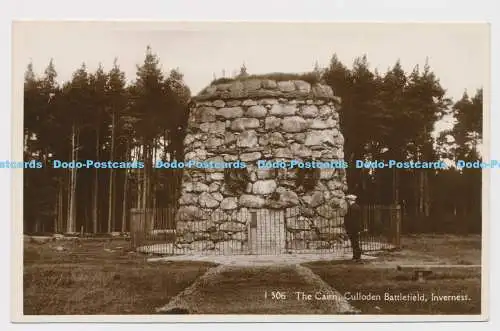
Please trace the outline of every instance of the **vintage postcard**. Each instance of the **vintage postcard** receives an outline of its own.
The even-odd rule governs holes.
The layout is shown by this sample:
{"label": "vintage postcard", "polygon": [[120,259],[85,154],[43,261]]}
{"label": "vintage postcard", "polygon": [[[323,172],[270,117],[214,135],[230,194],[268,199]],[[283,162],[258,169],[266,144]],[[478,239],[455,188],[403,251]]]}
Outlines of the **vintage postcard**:
{"label": "vintage postcard", "polygon": [[488,319],[488,172],[500,168],[500,160],[489,160],[490,29],[487,23],[282,23],[17,21],[13,22],[13,156],[0,164],[14,173],[12,321],[19,322],[106,322],[395,321],[484,321]]}

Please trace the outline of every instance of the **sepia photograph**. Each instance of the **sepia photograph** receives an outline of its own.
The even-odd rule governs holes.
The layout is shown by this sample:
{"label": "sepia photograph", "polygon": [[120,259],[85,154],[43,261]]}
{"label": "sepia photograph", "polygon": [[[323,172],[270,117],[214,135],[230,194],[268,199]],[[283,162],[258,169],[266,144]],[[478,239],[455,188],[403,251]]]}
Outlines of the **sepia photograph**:
{"label": "sepia photograph", "polygon": [[489,160],[490,25],[483,23],[342,23],[62,21],[25,21],[12,22],[12,39],[14,107],[13,148],[21,158],[1,161],[0,168],[13,169],[16,189],[22,198],[13,211],[13,315],[16,321],[100,321],[108,315],[107,321],[224,321],[233,318],[263,321],[271,315],[290,321],[309,316],[330,321],[407,320],[488,320],[487,206],[489,170],[500,168],[500,160]]}

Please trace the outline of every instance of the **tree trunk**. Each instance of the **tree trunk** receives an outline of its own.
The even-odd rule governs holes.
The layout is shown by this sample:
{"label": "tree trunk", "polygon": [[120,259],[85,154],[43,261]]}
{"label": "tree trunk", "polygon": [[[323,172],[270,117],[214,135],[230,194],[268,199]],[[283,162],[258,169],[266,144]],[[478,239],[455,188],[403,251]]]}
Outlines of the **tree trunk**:
{"label": "tree trunk", "polygon": [[[77,170],[74,166],[71,170],[71,183],[70,200],[69,209],[70,209],[68,222],[67,227],[67,232],[72,233],[76,232],[76,194],[77,174]],[[72,136],[72,161],[76,161],[78,157],[78,130],[73,123]]]}
{"label": "tree trunk", "polygon": [[58,231],[61,232],[62,232],[63,227],[63,223],[64,203],[64,184],[63,186],[64,181],[64,177],[62,177],[63,179],[60,183],[60,189],[59,200],[60,204],[59,205],[58,224]]}
{"label": "tree trunk", "polygon": [[29,142],[29,133],[25,132],[24,135],[24,149],[23,149],[25,153],[29,152],[30,149],[28,144]]}
{"label": "tree trunk", "polygon": [[[143,182],[141,177],[143,177],[143,173],[146,169],[138,170],[137,168],[136,172],[137,176],[136,175],[137,189],[137,208],[144,208],[142,204],[143,188]],[[142,144],[137,150],[137,160],[145,160],[144,157],[144,147]]]}
{"label": "tree trunk", "polygon": [[[71,212],[71,207],[70,209],[71,202],[72,182],[71,178],[72,172],[71,174],[71,169],[68,169],[65,177],[66,177],[67,182],[66,201],[66,222],[65,227],[67,228],[69,223]],[[70,159],[74,158],[73,157],[73,151],[71,151]]]}
{"label": "tree trunk", "polygon": [[397,170],[395,169],[393,169],[393,193],[394,199],[393,203],[398,204],[399,204],[399,174]]}
{"label": "tree trunk", "polygon": [[[109,189],[108,202],[109,200],[108,207],[108,225],[107,229],[108,233],[112,232],[114,229],[114,219],[113,221],[114,213],[114,170],[112,167],[110,170]],[[113,110],[112,117],[112,122],[111,143],[110,160],[114,162],[115,136],[115,113]]]}
{"label": "tree trunk", "polygon": [[431,216],[430,215],[430,203],[431,205],[430,198],[430,194],[429,179],[429,175],[428,171],[423,171],[424,181],[424,215],[427,217]]}
{"label": "tree trunk", "polygon": [[[122,232],[126,232],[127,210],[127,201],[128,195],[127,197],[128,189],[128,169],[125,169],[124,185],[124,189],[122,207],[122,221],[121,230]],[[130,159],[130,144],[127,140],[126,151],[125,155],[127,155],[127,158]]]}
{"label": "tree trunk", "polygon": [[419,210],[419,216],[420,216],[424,215],[424,173],[425,172],[421,171],[419,173],[419,207],[418,212]]}
{"label": "tree trunk", "polygon": [[413,202],[414,216],[418,218],[419,212],[419,177],[418,173],[414,169],[412,172],[412,184],[413,188],[412,197]]}
{"label": "tree trunk", "polygon": [[60,186],[58,182],[58,190],[55,201],[54,208],[54,218],[53,223],[54,221],[53,231],[54,233],[58,233],[59,230],[58,225],[59,216],[60,200]]}
{"label": "tree trunk", "polygon": [[[151,199],[151,203],[150,207],[154,209],[152,209],[152,215],[153,221],[154,223],[157,218],[156,197],[156,186],[157,178],[154,176],[156,175],[152,170],[150,173],[149,179],[150,193]],[[153,146],[151,163],[151,167],[157,159],[157,144],[158,142],[155,138],[153,141]],[[154,225],[153,223],[153,227],[154,229]]]}
{"label": "tree trunk", "polygon": [[145,143],[143,151],[143,155],[145,162],[145,166],[143,170],[142,189],[142,208],[146,209],[147,207],[147,184],[148,170],[149,164],[148,151],[148,147]]}
{"label": "tree trunk", "polygon": [[59,179],[58,184],[58,190],[56,204],[56,213],[55,222],[54,233],[58,233],[61,232],[62,228],[63,207],[63,183]]}
{"label": "tree trunk", "polygon": [[150,198],[150,184],[151,154],[152,156],[151,146],[148,142],[145,146],[144,158],[146,162],[145,163],[143,182],[143,204],[146,226],[147,231],[152,230],[151,224],[152,220],[151,217],[151,213],[147,210],[151,207]]}
{"label": "tree trunk", "polygon": [[[98,168],[94,169],[94,181],[93,204],[93,208],[92,227],[93,233],[97,233],[98,231],[98,211],[99,207],[98,200],[99,185],[98,174]],[[96,160],[99,161],[100,159],[100,135],[99,124],[98,124],[95,150],[96,154]]]}
{"label": "tree trunk", "polygon": [[164,132],[163,141],[163,151],[162,159],[170,161],[170,158],[167,158],[167,131],[165,128]]}

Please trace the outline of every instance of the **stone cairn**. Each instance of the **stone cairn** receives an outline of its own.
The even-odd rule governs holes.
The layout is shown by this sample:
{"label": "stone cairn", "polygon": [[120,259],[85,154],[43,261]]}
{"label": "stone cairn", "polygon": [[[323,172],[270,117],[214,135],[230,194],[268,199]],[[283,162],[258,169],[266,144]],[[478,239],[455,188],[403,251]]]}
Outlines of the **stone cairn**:
{"label": "stone cairn", "polygon": [[343,149],[344,139],[339,127],[339,115],[337,111],[340,101],[329,86],[309,83],[301,80],[278,81],[267,79],[250,78],[208,86],[196,97],[190,110],[187,134],[185,138],[185,162],[192,160],[196,161],[233,162],[239,160],[245,162],[248,181],[242,191],[237,193],[229,189],[224,169],[208,169],[184,168],[179,209],[176,215],[177,229],[176,247],[186,252],[212,251],[221,254],[243,253],[248,251],[248,211],[276,209],[286,210],[287,247],[296,250],[327,249],[339,244],[345,245],[345,233],[343,229],[343,220],[347,207],[344,197],[347,187],[345,169],[321,169],[312,188],[306,191],[296,186],[297,169],[259,169],[255,160],[295,160],[338,161],[344,158]]}

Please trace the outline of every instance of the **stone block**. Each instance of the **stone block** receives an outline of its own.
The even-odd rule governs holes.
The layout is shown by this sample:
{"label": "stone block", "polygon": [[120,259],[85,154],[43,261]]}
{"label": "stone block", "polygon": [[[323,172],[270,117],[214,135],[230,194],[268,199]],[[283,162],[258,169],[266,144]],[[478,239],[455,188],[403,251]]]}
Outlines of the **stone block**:
{"label": "stone block", "polygon": [[306,134],[305,145],[308,146],[317,146],[321,145],[325,143],[332,145],[336,145],[335,144],[334,136],[336,128],[331,130],[317,130],[311,131]]}
{"label": "stone block", "polygon": [[273,180],[259,180],[253,184],[253,186],[252,190],[254,194],[263,195],[270,194],[274,192],[276,190],[277,186],[276,182]]}
{"label": "stone block", "polygon": [[279,198],[282,203],[287,207],[297,206],[299,204],[299,200],[298,196],[295,192],[287,190],[279,194]]}
{"label": "stone block", "polygon": [[312,154],[312,150],[309,148],[303,145],[304,144],[293,143],[290,147],[293,157],[300,158],[307,158],[311,156]]}
{"label": "stone block", "polygon": [[277,99],[275,98],[266,98],[259,100],[259,104],[264,105],[275,105],[279,103]]}
{"label": "stone block", "polygon": [[273,132],[269,134],[268,139],[268,143],[273,146],[285,147],[287,144],[282,134],[278,132]]}
{"label": "stone block", "polygon": [[[220,184],[216,182],[212,182],[209,186],[209,192],[218,192],[220,188]],[[215,194],[217,193],[212,193],[212,195],[215,199],[219,200],[216,196]]]}
{"label": "stone block", "polygon": [[226,119],[230,119],[239,118],[243,116],[243,109],[240,107],[224,107],[226,108],[221,108],[217,110],[216,115],[222,117]]}
{"label": "stone block", "polygon": [[266,130],[274,130],[280,127],[281,123],[281,119],[273,116],[271,116],[266,118],[264,124],[266,125],[264,126]]}
{"label": "stone block", "polygon": [[324,180],[328,180],[333,178],[335,173],[335,169],[331,168],[322,168],[324,169],[320,169],[320,179]]}
{"label": "stone block", "polygon": [[225,145],[229,145],[237,141],[237,138],[238,136],[231,132],[225,132],[224,137],[224,143]]}
{"label": "stone block", "polygon": [[249,91],[255,91],[260,89],[261,87],[261,80],[259,79],[250,79],[243,81],[244,90]]}
{"label": "stone block", "polygon": [[198,196],[197,194],[183,193],[179,199],[179,204],[182,205],[195,205],[198,201]]}
{"label": "stone block", "polygon": [[200,126],[200,130],[205,133],[218,134],[224,134],[226,129],[225,122],[219,121],[214,122],[202,123]]}
{"label": "stone block", "polygon": [[254,147],[258,145],[258,136],[256,132],[252,130],[248,130],[250,131],[245,131],[240,134],[237,139],[237,146],[240,147]]}
{"label": "stone block", "polygon": [[267,89],[275,89],[277,88],[277,84],[275,80],[265,79],[261,81],[262,87],[262,88]]}
{"label": "stone block", "polygon": [[257,102],[254,100],[248,99],[242,102],[242,106],[248,106],[246,107],[253,106],[257,105]]}
{"label": "stone block", "polygon": [[236,81],[232,83],[229,88],[229,97],[232,98],[240,98],[244,97],[245,93],[244,83],[243,85],[243,83],[239,81]]}
{"label": "stone block", "polygon": [[233,120],[230,127],[232,131],[246,131],[244,130],[259,128],[260,124],[259,120],[254,118],[240,118]]}
{"label": "stone block", "polygon": [[228,107],[232,107],[239,106],[243,103],[242,102],[241,100],[229,100],[225,102]]}
{"label": "stone block", "polygon": [[224,139],[216,138],[211,138],[207,140],[206,144],[206,148],[209,149],[216,149],[220,147],[222,145],[224,145]]}
{"label": "stone block", "polygon": [[297,133],[293,135],[293,139],[298,143],[303,144],[305,141],[306,136],[305,133]]}
{"label": "stone block", "polygon": [[295,86],[298,91],[306,93],[309,93],[311,89],[311,84],[305,81],[297,80],[293,83],[295,83]]}
{"label": "stone block", "polygon": [[307,123],[302,117],[296,116],[291,116],[283,119],[282,124],[282,129],[286,132],[295,133],[304,131],[307,127]]}
{"label": "stone block", "polygon": [[184,206],[182,206],[178,209],[176,219],[180,221],[197,221],[207,219],[207,214],[202,210],[196,206],[188,205]]}
{"label": "stone block", "polygon": [[337,122],[331,118],[329,118],[325,120],[319,119],[311,119],[307,121],[307,127],[310,129],[324,129],[335,128],[337,124]]}
{"label": "stone block", "polygon": [[286,159],[291,159],[293,158],[293,154],[290,148],[278,148],[274,150],[275,157],[279,159],[279,158]]}
{"label": "stone block", "polygon": [[267,113],[267,109],[263,106],[259,105],[255,105],[248,108],[245,114],[246,117],[253,118],[261,118],[266,117]]}
{"label": "stone block", "polygon": [[301,113],[303,117],[308,118],[315,118],[319,115],[319,111],[317,107],[314,105],[305,105],[301,107]]}
{"label": "stone block", "polygon": [[192,185],[192,189],[191,187],[192,192],[208,192],[209,189],[207,184],[206,184],[199,182],[193,182],[195,183],[191,183]]}
{"label": "stone block", "polygon": [[240,160],[244,162],[249,162],[259,160],[262,156],[263,155],[259,152],[253,152],[249,153],[244,153],[240,155]]}
{"label": "stone block", "polygon": [[258,179],[266,179],[273,178],[275,174],[275,170],[273,169],[257,169],[256,172]]}
{"label": "stone block", "polygon": [[196,122],[200,123],[211,122],[215,121],[216,117],[216,108],[212,107],[200,107],[196,109],[195,109],[193,113],[194,118],[192,119]]}
{"label": "stone block", "polygon": [[230,221],[230,215],[220,210],[218,210],[210,214],[210,221],[214,223],[219,224]]}
{"label": "stone block", "polygon": [[237,202],[237,198],[233,197],[225,197],[220,204],[220,208],[224,210],[232,210],[237,208],[238,204]]}
{"label": "stone block", "polygon": [[224,179],[224,174],[219,172],[215,172],[217,173],[212,173],[210,174],[210,178],[215,181],[219,181]]}
{"label": "stone block", "polygon": [[295,90],[296,89],[295,85],[293,81],[279,81],[278,83],[277,81],[278,89],[282,92],[290,92]]}
{"label": "stone block", "polygon": [[297,105],[283,104],[275,104],[277,105],[273,105],[269,112],[270,115],[279,117],[288,116],[292,116],[296,114],[297,110]]}
{"label": "stone block", "polygon": [[331,98],[335,95],[333,95],[333,91],[331,87],[327,85],[315,85],[312,89],[312,91],[313,95],[317,98]]}
{"label": "stone block", "polygon": [[225,107],[225,102],[222,100],[217,100],[213,101],[212,105],[215,107],[220,108]]}

